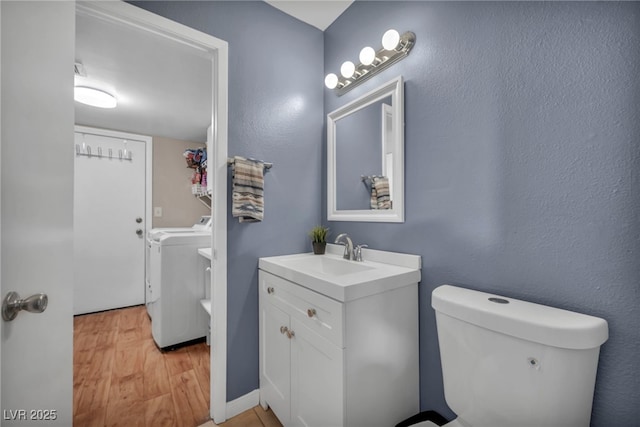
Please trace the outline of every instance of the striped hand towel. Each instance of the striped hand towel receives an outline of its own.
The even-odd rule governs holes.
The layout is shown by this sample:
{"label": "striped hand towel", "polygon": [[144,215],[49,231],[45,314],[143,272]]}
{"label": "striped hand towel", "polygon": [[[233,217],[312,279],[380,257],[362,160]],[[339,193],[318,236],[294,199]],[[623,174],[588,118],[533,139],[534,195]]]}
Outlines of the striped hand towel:
{"label": "striped hand towel", "polygon": [[264,200],[263,201],[264,180],[263,176],[264,172],[264,163],[260,161],[252,159],[248,159],[235,155],[232,167],[233,176],[232,207],[232,217],[239,217],[239,222],[258,222],[263,220]]}
{"label": "striped hand towel", "polygon": [[375,176],[371,178],[371,209],[391,209],[391,203],[389,189],[389,181],[387,177],[379,176]]}

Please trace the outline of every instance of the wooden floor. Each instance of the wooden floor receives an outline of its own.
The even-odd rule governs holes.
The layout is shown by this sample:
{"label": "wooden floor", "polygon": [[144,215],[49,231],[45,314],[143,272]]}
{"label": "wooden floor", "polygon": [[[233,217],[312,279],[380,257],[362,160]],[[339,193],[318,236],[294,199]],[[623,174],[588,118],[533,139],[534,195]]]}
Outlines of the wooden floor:
{"label": "wooden floor", "polygon": [[216,426],[225,427],[283,427],[271,410],[265,411],[259,406],[257,406],[240,414],[221,424],[216,424],[212,421],[209,421],[201,426],[199,427],[218,427]]}
{"label": "wooden floor", "polygon": [[134,307],[74,317],[74,425],[79,427],[106,426],[174,426],[197,427],[209,419],[209,349],[205,342],[162,353],[156,346],[151,335],[150,321],[143,306]]}
{"label": "wooden floor", "polygon": [[[196,427],[203,424],[208,427],[215,427],[209,416],[209,380],[210,376],[209,347],[204,343],[186,346],[174,351],[160,351],[155,344],[151,335],[151,325],[144,306],[127,308],[74,317],[74,427],[144,426],[163,427]],[[272,412],[256,407],[225,422],[223,427],[282,427]]]}

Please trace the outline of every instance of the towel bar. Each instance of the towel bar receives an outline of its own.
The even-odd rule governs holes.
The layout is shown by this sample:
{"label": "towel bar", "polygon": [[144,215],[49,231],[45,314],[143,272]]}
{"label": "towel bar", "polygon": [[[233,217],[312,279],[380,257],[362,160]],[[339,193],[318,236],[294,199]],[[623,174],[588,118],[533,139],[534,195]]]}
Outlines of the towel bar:
{"label": "towel bar", "polygon": [[[266,169],[270,169],[273,165],[272,163],[264,162],[263,161],[264,165],[265,170]],[[227,165],[231,165],[234,164],[235,161],[234,158],[227,158]]]}

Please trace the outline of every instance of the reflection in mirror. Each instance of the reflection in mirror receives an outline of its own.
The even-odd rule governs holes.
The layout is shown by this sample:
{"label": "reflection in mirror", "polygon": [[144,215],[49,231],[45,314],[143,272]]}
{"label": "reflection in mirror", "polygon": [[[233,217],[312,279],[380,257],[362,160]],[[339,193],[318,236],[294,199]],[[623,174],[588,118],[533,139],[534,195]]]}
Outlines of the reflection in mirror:
{"label": "reflection in mirror", "polygon": [[386,133],[383,113],[385,105],[390,110],[391,102],[391,95],[361,109],[357,114],[353,114],[343,118],[336,125],[336,182],[341,183],[336,189],[336,205],[338,210],[348,210],[377,209],[378,205],[372,201],[370,195],[372,180],[382,177],[388,178],[390,188],[392,180],[387,172],[388,163],[392,161],[393,152],[393,144],[386,141]]}
{"label": "reflection in mirror", "polygon": [[328,115],[327,125],[328,145],[328,220],[360,221],[404,222],[403,187],[404,166],[403,113],[403,91],[402,78],[399,77],[390,82],[361,97]]}

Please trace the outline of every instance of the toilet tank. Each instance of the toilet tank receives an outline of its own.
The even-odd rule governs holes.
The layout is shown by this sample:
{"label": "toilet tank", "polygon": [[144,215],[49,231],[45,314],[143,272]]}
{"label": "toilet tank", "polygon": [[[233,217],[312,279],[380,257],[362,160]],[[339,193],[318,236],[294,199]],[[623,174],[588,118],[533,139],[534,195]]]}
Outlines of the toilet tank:
{"label": "toilet tank", "polygon": [[443,284],[432,292],[432,306],[435,310],[446,402],[464,424],[474,427],[589,427],[594,389],[600,346],[608,339],[608,326],[605,320],[595,317],[514,299]]}

